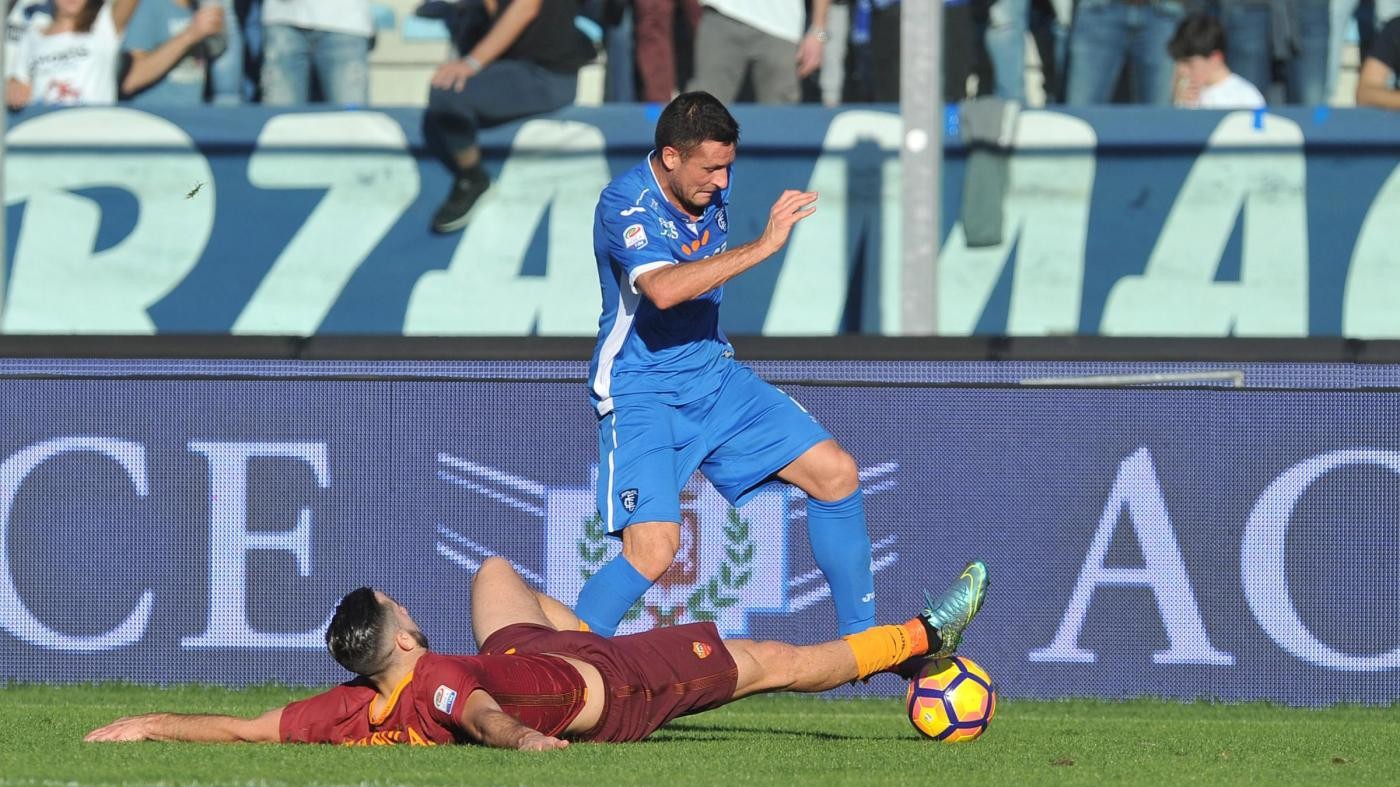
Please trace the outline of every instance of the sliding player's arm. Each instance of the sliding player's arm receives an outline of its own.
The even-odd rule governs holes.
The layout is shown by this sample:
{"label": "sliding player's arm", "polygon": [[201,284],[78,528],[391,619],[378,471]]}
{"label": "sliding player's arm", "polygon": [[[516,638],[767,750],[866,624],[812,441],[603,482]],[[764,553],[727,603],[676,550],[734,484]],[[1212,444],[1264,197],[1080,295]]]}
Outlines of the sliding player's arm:
{"label": "sliding player's arm", "polygon": [[757,240],[713,257],[698,261],[669,265],[649,270],[636,278],[636,288],[659,308],[665,310],[703,295],[765,260],[780,250],[786,243],[795,224],[815,211],[816,193],[786,189],[770,210],[770,219],[763,233]]}
{"label": "sliding player's arm", "polygon": [[483,690],[476,690],[468,696],[461,714],[460,721],[462,730],[475,741],[487,746],[527,751],[545,751],[566,748],[569,742],[542,733],[521,723],[503,711],[493,698]]}
{"label": "sliding player's arm", "polygon": [[282,708],[278,708],[251,719],[219,715],[196,715],[157,713],[122,718],[89,733],[84,740],[90,742],[138,741],[143,740],[201,742],[276,742],[280,740],[279,733]]}

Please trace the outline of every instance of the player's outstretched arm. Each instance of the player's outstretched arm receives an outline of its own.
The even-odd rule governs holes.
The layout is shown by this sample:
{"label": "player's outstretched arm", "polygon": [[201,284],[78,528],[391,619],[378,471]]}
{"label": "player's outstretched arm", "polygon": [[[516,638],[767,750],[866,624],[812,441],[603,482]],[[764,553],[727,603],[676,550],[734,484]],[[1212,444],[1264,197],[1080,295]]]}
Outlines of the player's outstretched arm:
{"label": "player's outstretched arm", "polygon": [[252,719],[218,715],[196,715],[157,713],[122,718],[90,732],[84,740],[88,742],[119,742],[148,740],[198,742],[276,742],[280,740],[280,724],[282,709],[278,708]]}
{"label": "player's outstretched arm", "polygon": [[816,193],[786,190],[773,205],[768,223],[760,237],[754,241],[708,259],[661,267],[643,274],[636,281],[636,286],[654,305],[664,310],[693,299],[712,290],[745,271],[757,265],[784,247],[795,224],[815,212]]}
{"label": "player's outstretched arm", "polygon": [[525,751],[545,751],[566,748],[569,742],[542,733],[521,723],[504,712],[490,695],[478,689],[469,696],[462,711],[461,720],[463,730],[476,741],[487,746]]}

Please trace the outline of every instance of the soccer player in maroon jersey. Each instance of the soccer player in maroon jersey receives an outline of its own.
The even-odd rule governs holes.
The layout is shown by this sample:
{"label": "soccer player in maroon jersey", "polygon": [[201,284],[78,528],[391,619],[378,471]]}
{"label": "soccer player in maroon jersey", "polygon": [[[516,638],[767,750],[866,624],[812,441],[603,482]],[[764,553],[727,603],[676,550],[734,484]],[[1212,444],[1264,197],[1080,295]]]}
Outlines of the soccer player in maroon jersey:
{"label": "soccer player in maroon jersey", "polygon": [[337,662],[360,677],[328,691],[252,718],[156,713],[119,719],[88,734],[87,741],[171,740],[209,742],[310,742],[358,745],[473,743],[520,750],[550,750],[567,747],[570,741],[628,742],[643,739],[673,718],[707,710],[762,691],[819,692],[899,666],[913,658],[951,654],[983,600],[987,584],[985,564],[974,560],[944,596],[903,624],[874,627],[842,639],[803,647],[775,641],[721,640],[713,623],[694,623],[611,639],[579,630],[579,619],[563,604],[530,588],[504,558],[488,558],[472,581],[472,619],[481,653],[475,656],[440,655],[429,650],[427,639],[404,607],[382,592],[360,587],[341,599],[327,633],[327,644]]}

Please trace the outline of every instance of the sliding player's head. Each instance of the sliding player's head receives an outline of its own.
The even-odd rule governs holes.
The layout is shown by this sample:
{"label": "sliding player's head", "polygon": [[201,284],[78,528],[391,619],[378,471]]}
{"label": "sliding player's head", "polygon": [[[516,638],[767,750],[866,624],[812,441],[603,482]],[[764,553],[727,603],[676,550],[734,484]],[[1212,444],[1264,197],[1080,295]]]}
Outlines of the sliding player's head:
{"label": "sliding player's head", "polygon": [[710,94],[702,91],[682,93],[666,106],[657,122],[654,141],[657,160],[660,164],[667,191],[680,202],[682,207],[693,215],[701,214],[718,192],[728,186],[730,165],[734,162],[739,134],[739,124],[720,101]]}
{"label": "sliding player's head", "polygon": [[337,606],[326,634],[327,645],[334,659],[348,670],[362,676],[372,677],[389,668],[400,654],[411,655],[429,648],[428,640],[403,606],[387,594],[362,586],[343,597]]}

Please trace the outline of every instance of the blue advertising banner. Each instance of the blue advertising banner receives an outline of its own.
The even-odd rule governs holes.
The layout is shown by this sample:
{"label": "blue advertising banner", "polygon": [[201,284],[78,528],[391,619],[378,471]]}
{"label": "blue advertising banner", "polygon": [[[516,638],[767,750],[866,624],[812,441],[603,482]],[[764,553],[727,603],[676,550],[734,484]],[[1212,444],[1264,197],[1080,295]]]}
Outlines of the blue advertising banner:
{"label": "blue advertising banner", "polygon": [[[170,334],[590,335],[600,310],[591,238],[596,197],[608,180],[639,162],[650,148],[656,107],[578,108],[489,130],[481,137],[494,184],[466,230],[444,237],[427,232],[430,216],[448,190],[448,174],[424,151],[417,110],[279,112],[255,107],[152,114],[124,107],[21,112],[8,132],[5,178],[10,263],[0,276],[0,333]],[[1022,112],[1007,167],[978,175],[952,127],[944,175],[943,247],[938,272],[938,330],[940,334],[1400,337],[1400,250],[1400,157],[1393,116],[1378,111],[1188,112],[1130,108]],[[757,237],[772,203],[785,187],[820,191],[819,214],[799,225],[785,251],[727,285],[723,320],[730,334],[813,335],[900,333],[900,117],[889,108],[739,107],[743,132],[730,213],[735,243]],[[970,179],[1002,190],[1001,211],[964,211],[961,195]],[[973,247],[989,231],[1001,241]]]}
{"label": "blue advertising banner", "polygon": [[[469,578],[485,556],[505,555],[533,585],[572,603],[585,575],[618,549],[597,527],[595,425],[574,363],[494,381],[489,375],[409,379],[388,366],[383,377],[299,375],[294,364],[262,364],[265,379],[218,365],[147,363],[125,376],[109,361],[81,374],[25,376],[11,369],[0,381],[0,678],[20,680],[327,684],[345,677],[324,652],[322,633],[336,598],[362,583],[385,588],[409,607],[439,650],[470,651]],[[867,504],[881,617],[901,620],[976,555],[991,564],[993,589],[963,646],[1011,697],[1155,696],[1274,700],[1291,703],[1391,702],[1400,690],[1400,536],[1393,525],[1400,500],[1400,395],[1393,390],[1212,388],[1098,389],[821,382],[823,365],[786,364],[797,384],[782,384],[858,458]],[[801,494],[774,486],[736,512],[698,477],[685,490],[679,562],[624,624],[623,631],[712,617],[727,635],[815,642],[835,635],[829,592],[810,558]],[[895,693],[903,687],[883,677],[853,693]]]}

